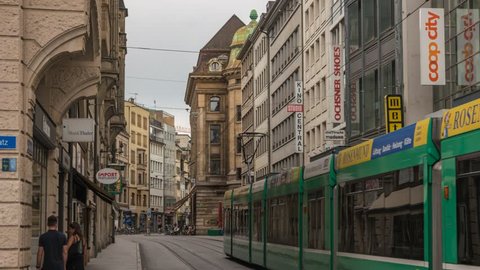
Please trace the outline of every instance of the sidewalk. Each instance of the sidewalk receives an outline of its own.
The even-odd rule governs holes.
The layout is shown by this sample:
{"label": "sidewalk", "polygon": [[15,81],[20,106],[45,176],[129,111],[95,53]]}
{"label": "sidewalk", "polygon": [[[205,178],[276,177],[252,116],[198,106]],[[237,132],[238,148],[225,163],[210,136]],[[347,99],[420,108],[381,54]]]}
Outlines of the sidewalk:
{"label": "sidewalk", "polygon": [[115,244],[112,244],[98,254],[97,258],[91,259],[86,268],[86,270],[141,270],[141,261],[139,247],[138,243],[131,241],[126,237],[122,236],[116,236],[115,240]]}

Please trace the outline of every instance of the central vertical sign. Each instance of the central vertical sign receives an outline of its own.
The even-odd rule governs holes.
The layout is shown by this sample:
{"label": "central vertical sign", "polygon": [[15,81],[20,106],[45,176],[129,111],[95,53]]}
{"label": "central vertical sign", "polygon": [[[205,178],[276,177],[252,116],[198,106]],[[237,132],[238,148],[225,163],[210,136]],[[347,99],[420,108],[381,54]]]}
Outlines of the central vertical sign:
{"label": "central vertical sign", "polygon": [[445,69],[445,42],[444,31],[445,27],[444,22],[444,8],[420,8],[420,53],[421,85],[445,85],[446,80]]}
{"label": "central vertical sign", "polygon": [[330,103],[329,109],[330,123],[344,123],[344,95],[343,86],[342,57],[342,50],[341,46],[337,45],[333,45],[332,48],[333,70],[332,75],[332,79],[333,99],[329,101]]}
{"label": "central vertical sign", "polygon": [[[303,153],[303,111],[298,111],[294,113],[295,129],[295,153]],[[294,103],[299,105],[303,105],[303,85],[302,81],[295,81],[295,98]]]}

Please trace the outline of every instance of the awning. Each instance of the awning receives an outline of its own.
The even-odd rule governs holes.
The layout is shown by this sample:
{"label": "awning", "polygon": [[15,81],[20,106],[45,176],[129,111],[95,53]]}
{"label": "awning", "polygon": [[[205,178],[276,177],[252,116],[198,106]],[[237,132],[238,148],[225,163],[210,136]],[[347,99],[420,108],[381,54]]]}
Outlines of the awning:
{"label": "awning", "polygon": [[196,192],[197,186],[195,185],[191,190],[185,197],[180,200],[176,202],[173,208],[173,212],[175,212],[182,207],[189,198]]}
{"label": "awning", "polygon": [[101,188],[84,176],[74,169],[73,170],[74,178],[76,177],[75,176],[80,180],[82,185],[84,185],[98,196],[103,200],[108,203],[112,204],[114,200],[114,198],[112,197]]}

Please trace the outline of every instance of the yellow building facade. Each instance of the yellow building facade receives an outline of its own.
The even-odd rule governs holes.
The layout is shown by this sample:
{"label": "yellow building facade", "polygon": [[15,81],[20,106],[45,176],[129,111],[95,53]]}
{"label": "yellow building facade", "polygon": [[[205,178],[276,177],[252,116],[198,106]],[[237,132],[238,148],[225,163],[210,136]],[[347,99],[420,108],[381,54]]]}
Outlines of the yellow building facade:
{"label": "yellow building facade", "polygon": [[129,171],[125,174],[127,178],[127,196],[128,206],[131,212],[133,227],[141,231],[146,230],[147,220],[147,210],[150,204],[149,185],[149,124],[149,111],[146,109],[134,103],[132,99],[125,102],[125,118],[127,122],[126,132],[130,135],[129,146]]}

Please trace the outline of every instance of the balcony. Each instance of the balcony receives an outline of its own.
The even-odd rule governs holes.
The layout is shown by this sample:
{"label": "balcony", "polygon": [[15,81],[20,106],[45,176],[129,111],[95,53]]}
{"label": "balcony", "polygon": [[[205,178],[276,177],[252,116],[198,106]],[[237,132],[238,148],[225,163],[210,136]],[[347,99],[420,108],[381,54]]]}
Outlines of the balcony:
{"label": "balcony", "polygon": [[153,141],[163,144],[165,144],[164,137],[164,136],[150,134],[150,140]]}

